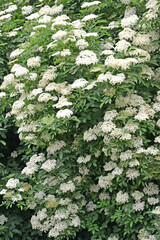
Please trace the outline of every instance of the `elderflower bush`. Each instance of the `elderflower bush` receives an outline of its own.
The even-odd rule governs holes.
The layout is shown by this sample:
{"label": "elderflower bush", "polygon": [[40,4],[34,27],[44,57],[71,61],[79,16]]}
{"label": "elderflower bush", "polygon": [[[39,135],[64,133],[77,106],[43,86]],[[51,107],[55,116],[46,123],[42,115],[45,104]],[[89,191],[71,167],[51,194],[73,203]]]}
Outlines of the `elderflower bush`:
{"label": "elderflower bush", "polygon": [[108,15],[102,14],[108,6],[103,1],[83,2],[79,17],[74,21],[70,15],[66,15],[65,8],[59,0],[52,6],[44,6],[26,17],[25,29],[30,35],[25,42],[11,53],[11,65],[10,74],[5,77],[0,89],[6,93],[1,100],[3,104],[10,102],[12,108],[9,114],[15,117],[20,140],[29,145],[33,144],[42,148],[41,150],[31,156],[22,170],[19,178],[11,177],[6,183],[0,193],[3,197],[3,204],[7,206],[16,205],[27,210],[31,209],[34,213],[31,218],[31,224],[33,229],[46,232],[51,239],[73,238],[81,229],[85,229],[91,233],[90,239],[106,239],[110,240],[131,239],[159,239],[158,227],[155,221],[159,202],[159,187],[156,178],[159,157],[160,127],[159,113],[160,109],[160,93],[158,60],[159,42],[158,9],[159,5],[158,1],[142,1],[138,2],[122,0],[120,14],[117,9],[117,1],[115,5],[115,16],[108,10]]}

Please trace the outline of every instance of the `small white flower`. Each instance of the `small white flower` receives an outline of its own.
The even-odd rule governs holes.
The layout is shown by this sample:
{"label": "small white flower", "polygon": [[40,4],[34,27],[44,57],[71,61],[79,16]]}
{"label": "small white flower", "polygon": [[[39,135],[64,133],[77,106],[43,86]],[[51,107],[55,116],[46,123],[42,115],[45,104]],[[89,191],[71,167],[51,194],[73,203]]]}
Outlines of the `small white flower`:
{"label": "small white flower", "polygon": [[152,213],[159,215],[160,215],[160,206],[157,206],[153,211],[152,209]]}
{"label": "small white flower", "polygon": [[33,31],[34,30],[42,28],[46,28],[46,25],[42,24],[40,25],[36,25],[38,26],[33,27]]}
{"label": "small white flower", "polygon": [[54,40],[59,40],[63,38],[63,37],[67,35],[67,32],[63,30],[61,30],[57,31],[54,35],[53,33],[52,38]]}
{"label": "small white flower", "polygon": [[72,117],[70,116],[74,114],[73,113],[70,109],[67,109],[63,110],[59,110],[56,115],[57,118],[65,118],[68,117],[66,118]]}
{"label": "small white flower", "polygon": [[81,78],[76,80],[72,83],[74,84],[71,84],[71,88],[78,88],[86,86],[87,83],[88,85],[88,81],[83,78]]}
{"label": "small white flower", "polygon": [[118,238],[114,236],[115,237],[110,237],[106,240],[120,240]]}
{"label": "small white flower", "polygon": [[48,102],[51,98],[52,100],[52,97],[50,93],[41,93],[38,98],[38,101],[41,102]]}
{"label": "small white flower", "polygon": [[94,1],[92,2],[84,2],[81,7],[82,8],[84,8],[92,6],[97,5],[101,3],[100,1]]}
{"label": "small white flower", "polygon": [[30,15],[28,14],[32,13],[33,7],[31,6],[25,6],[23,7],[22,8],[22,14],[25,15]]}
{"label": "small white flower", "polygon": [[12,153],[11,151],[11,156],[12,158],[16,158],[18,156],[17,151],[13,151]]}
{"label": "small white flower", "polygon": [[80,29],[84,26],[84,23],[82,22],[78,19],[79,20],[76,20],[72,22],[72,26],[75,28]]}
{"label": "small white flower", "polygon": [[129,4],[130,2],[130,0],[121,0],[121,2],[125,4]]}
{"label": "small white flower", "polygon": [[157,198],[151,197],[147,199],[147,200],[150,205],[154,205],[158,203],[159,203],[159,199]]}
{"label": "small white flower", "polygon": [[85,33],[85,37],[97,37],[98,35],[98,33],[96,32],[91,32],[89,33]]}
{"label": "small white flower", "polygon": [[132,205],[133,210],[138,211],[143,211],[144,210],[145,202],[142,202],[138,201]]}
{"label": "small white flower", "polygon": [[7,191],[6,189],[2,189],[0,192],[0,195],[4,195],[8,192]]}
{"label": "small white flower", "polygon": [[28,59],[27,62],[27,66],[30,67],[40,67],[40,63],[41,59],[38,55],[37,57],[33,57]]}
{"label": "small white flower", "polygon": [[1,215],[0,216],[0,225],[4,225],[4,223],[8,221],[8,217],[7,219],[3,214]]}
{"label": "small white flower", "polygon": [[12,15],[11,14],[8,14],[4,15],[0,17],[0,21],[2,21],[8,19],[6,20],[11,20]]}
{"label": "small white flower", "polygon": [[86,16],[80,21],[86,21],[94,19],[98,17],[98,16],[94,14],[91,14]]}
{"label": "small white flower", "polygon": [[0,92],[0,98],[2,98],[6,96],[6,93],[4,92]]}
{"label": "small white flower", "polygon": [[31,20],[36,19],[40,17],[39,13],[35,12],[37,13],[34,13],[30,15],[27,17],[26,18],[27,20]]}
{"label": "small white flower", "polygon": [[123,39],[119,41],[116,43],[116,45],[115,50],[119,52],[126,52],[127,50],[131,45],[130,43]]}
{"label": "small white flower", "polygon": [[59,99],[58,103],[54,104],[53,106],[57,108],[60,108],[66,106],[72,105],[72,102],[69,102],[68,99],[63,96],[62,95]]}
{"label": "small white flower", "polygon": [[122,39],[126,39],[127,40],[131,39],[135,36],[136,32],[130,28],[124,28],[119,34],[119,38]]}
{"label": "small white flower", "polygon": [[12,12],[16,10],[17,10],[17,5],[11,5],[8,7],[9,8],[4,11],[6,12],[9,13],[7,12]]}
{"label": "small white flower", "polygon": [[12,189],[17,187],[18,184],[19,186],[19,179],[10,178],[7,182],[6,187]]}
{"label": "small white flower", "polygon": [[19,194],[18,194],[14,196],[13,194],[11,198],[13,202],[21,201],[22,200],[22,196]]}
{"label": "small white flower", "polygon": [[130,179],[131,180],[135,179],[136,178],[140,175],[138,170],[132,169],[128,169],[126,173],[126,177]]}
{"label": "small white flower", "polygon": [[73,182],[71,181],[66,182],[68,183],[61,183],[60,186],[60,190],[64,192],[65,193],[68,191],[74,192],[75,190],[75,186]]}
{"label": "small white flower", "polygon": [[76,46],[81,50],[82,50],[88,47],[89,46],[88,41],[87,43],[84,39],[80,39],[76,42]]}
{"label": "small white flower", "polygon": [[16,64],[12,67],[11,72],[14,72],[16,77],[19,77],[25,75],[30,71],[24,67],[23,68],[20,64]]}
{"label": "small white flower", "polygon": [[98,59],[96,55],[93,51],[88,50],[84,50],[80,52],[76,59],[76,65],[87,65],[94,64],[98,63]]}
{"label": "small white flower", "polygon": [[113,75],[111,76],[110,81],[111,84],[114,85],[118,83],[121,84],[125,79],[126,78],[124,74],[123,73],[119,73],[121,74]]}
{"label": "small white flower", "polygon": [[121,20],[121,24],[122,28],[125,28],[133,26],[137,23],[138,19],[139,19],[137,15],[133,14],[130,16],[126,17]]}
{"label": "small white flower", "polygon": [[14,58],[20,55],[24,50],[25,49],[17,49],[13,51],[10,55],[11,58]]}
{"label": "small white flower", "polygon": [[49,172],[54,169],[55,169],[56,164],[56,160],[55,159],[51,160],[50,159],[48,160],[42,164],[41,169],[43,169],[48,172]]}
{"label": "small white flower", "polygon": [[17,31],[10,31],[12,32],[8,32],[7,35],[9,37],[13,37],[17,35],[18,34]]}
{"label": "small white flower", "polygon": [[124,169],[120,168],[116,167],[112,172],[112,174],[113,176],[120,175],[122,174],[123,170]]}
{"label": "small white flower", "polygon": [[60,55],[63,57],[72,55],[71,54],[71,53],[69,49],[63,49],[63,51],[60,51]]}
{"label": "small white flower", "polygon": [[77,162],[80,163],[84,163],[84,164],[90,161],[91,157],[91,155],[88,155],[85,157],[82,156],[78,157]]}
{"label": "small white flower", "polygon": [[138,201],[145,195],[143,193],[137,190],[135,191],[131,194],[133,198],[137,201]]}
{"label": "small white flower", "polygon": [[121,191],[120,190],[117,194],[116,199],[117,202],[121,204],[128,202],[128,197],[129,199],[128,193],[124,193]]}
{"label": "small white flower", "polygon": [[37,21],[39,22],[37,23],[47,23],[51,22],[52,18],[52,17],[45,15]]}
{"label": "small white flower", "polygon": [[30,78],[32,81],[36,80],[37,76],[38,76],[37,73],[30,73]]}
{"label": "small white flower", "polygon": [[157,136],[154,141],[155,142],[160,143],[160,136]]}

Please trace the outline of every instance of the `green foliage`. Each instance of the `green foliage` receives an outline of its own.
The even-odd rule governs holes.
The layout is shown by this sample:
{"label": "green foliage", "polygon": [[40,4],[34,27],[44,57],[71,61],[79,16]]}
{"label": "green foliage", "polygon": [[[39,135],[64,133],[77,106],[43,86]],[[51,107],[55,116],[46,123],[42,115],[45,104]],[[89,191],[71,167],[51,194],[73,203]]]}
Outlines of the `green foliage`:
{"label": "green foliage", "polygon": [[[73,0],[11,1],[18,6],[6,19],[2,20],[12,2],[5,0],[1,5],[2,12],[0,16],[1,26],[0,55],[0,79],[1,83],[0,102],[1,106],[0,127],[0,148],[1,152],[0,175],[1,181],[0,186],[1,208],[0,213],[0,239],[33,240],[54,239],[97,240],[119,240],[123,239],[138,240],[159,239],[159,209],[160,151],[159,145],[160,141],[160,87],[159,26],[158,3],[152,6],[151,1],[125,0],[103,0],[94,4]],[[22,13],[23,6],[31,5],[33,9],[26,15]],[[149,15],[152,8],[154,8],[153,17]],[[37,14],[28,19],[28,14]],[[24,52],[17,53],[20,49]]]}

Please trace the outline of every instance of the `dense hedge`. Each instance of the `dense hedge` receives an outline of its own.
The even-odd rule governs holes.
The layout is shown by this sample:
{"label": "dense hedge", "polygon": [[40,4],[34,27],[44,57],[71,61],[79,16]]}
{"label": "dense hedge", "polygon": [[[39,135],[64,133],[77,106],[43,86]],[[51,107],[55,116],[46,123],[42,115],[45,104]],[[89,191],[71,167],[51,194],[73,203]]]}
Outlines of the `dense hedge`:
{"label": "dense hedge", "polygon": [[87,2],[70,0],[15,1],[2,1],[0,15],[1,35],[0,50],[1,54],[0,65],[1,90],[0,94],[1,108],[1,156],[0,175],[1,179],[0,192],[2,202],[0,220],[0,236],[4,239],[53,239],[130,240],[155,240],[160,238],[159,174],[160,166],[159,162],[160,158],[160,91],[159,22],[159,2],[155,0],[115,0]]}

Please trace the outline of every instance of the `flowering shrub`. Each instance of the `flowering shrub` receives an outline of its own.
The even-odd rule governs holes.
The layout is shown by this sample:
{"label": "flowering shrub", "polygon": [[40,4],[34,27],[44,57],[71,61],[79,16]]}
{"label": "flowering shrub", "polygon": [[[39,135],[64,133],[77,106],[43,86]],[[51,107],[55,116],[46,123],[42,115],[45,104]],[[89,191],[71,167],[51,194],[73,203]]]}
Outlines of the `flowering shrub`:
{"label": "flowering shrub", "polygon": [[31,223],[32,229],[46,233],[50,239],[68,239],[76,237],[77,233],[83,229],[87,230],[90,234],[88,239],[98,239],[119,240],[123,239],[158,240],[160,236],[159,229],[159,178],[158,174],[160,154],[159,148],[160,138],[160,88],[159,79],[160,75],[159,60],[159,18],[158,14],[159,4],[158,0],[140,1],[123,0],[119,1],[103,1],[83,2],[79,11],[75,17],[68,11],[64,1],[57,0],[54,4],[44,5],[42,1],[39,7],[10,5],[1,15],[0,20],[3,26],[10,23],[12,17],[20,10],[25,20],[23,30],[28,38],[10,53],[10,73],[4,77],[1,87],[1,103],[5,106],[9,103],[11,109],[6,113],[7,118],[14,117],[18,129],[19,139],[27,145],[30,151],[27,155],[25,163],[19,174],[11,175],[6,180],[0,191],[3,199],[3,205],[9,207],[16,205],[23,210],[32,211]]}

